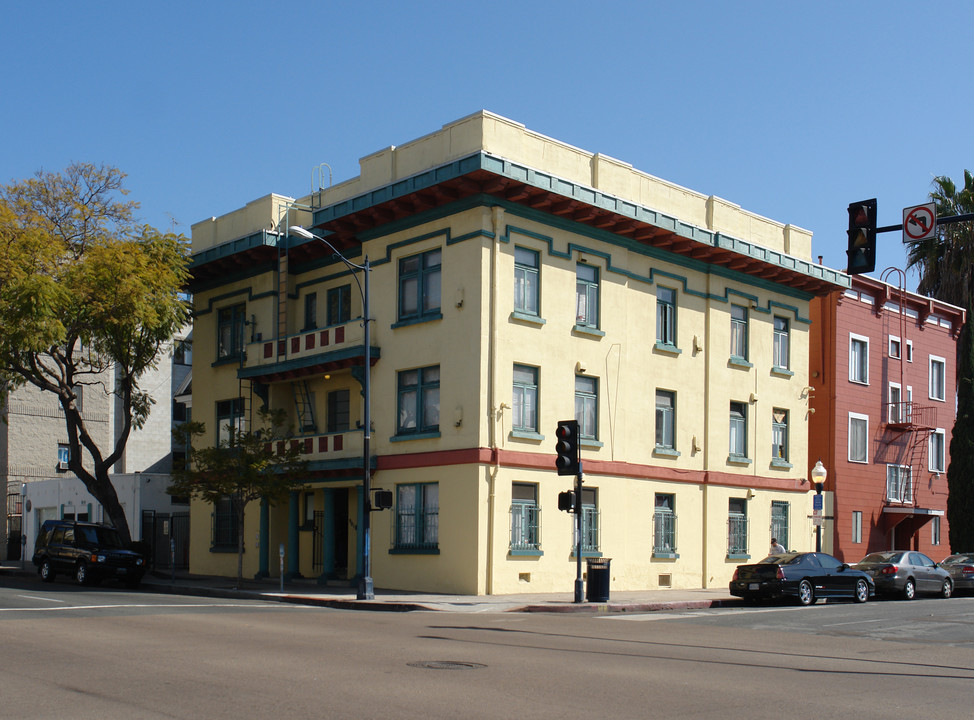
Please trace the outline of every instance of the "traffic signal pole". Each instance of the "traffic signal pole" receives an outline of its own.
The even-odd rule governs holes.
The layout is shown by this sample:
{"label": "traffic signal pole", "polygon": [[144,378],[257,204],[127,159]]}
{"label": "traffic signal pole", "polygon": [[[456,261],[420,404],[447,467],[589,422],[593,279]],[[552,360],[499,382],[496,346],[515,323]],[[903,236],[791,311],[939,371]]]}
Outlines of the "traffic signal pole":
{"label": "traffic signal pole", "polygon": [[576,577],[574,585],[574,603],[583,603],[582,556],[582,535],[583,523],[582,500],[582,491],[583,479],[582,464],[579,460],[578,467],[578,473],[576,477],[576,503],[575,512],[576,534]]}

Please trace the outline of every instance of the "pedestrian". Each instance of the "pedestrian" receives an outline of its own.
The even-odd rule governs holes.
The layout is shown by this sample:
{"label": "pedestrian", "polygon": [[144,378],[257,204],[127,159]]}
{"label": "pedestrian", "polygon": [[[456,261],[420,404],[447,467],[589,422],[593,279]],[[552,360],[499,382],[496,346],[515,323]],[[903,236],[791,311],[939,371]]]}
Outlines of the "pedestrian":
{"label": "pedestrian", "polygon": [[773,537],[771,540],[770,554],[772,555],[781,554],[787,552],[786,548],[778,543],[777,539]]}

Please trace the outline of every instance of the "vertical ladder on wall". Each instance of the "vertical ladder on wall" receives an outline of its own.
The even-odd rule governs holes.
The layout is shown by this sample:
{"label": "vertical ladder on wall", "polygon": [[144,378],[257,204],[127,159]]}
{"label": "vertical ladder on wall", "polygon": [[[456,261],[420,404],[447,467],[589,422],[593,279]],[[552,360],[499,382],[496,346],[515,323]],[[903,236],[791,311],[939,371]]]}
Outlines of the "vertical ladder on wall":
{"label": "vertical ladder on wall", "polygon": [[292,383],[294,395],[296,412],[298,420],[299,432],[317,432],[317,427],[315,413],[313,393],[311,393],[308,381],[296,381]]}

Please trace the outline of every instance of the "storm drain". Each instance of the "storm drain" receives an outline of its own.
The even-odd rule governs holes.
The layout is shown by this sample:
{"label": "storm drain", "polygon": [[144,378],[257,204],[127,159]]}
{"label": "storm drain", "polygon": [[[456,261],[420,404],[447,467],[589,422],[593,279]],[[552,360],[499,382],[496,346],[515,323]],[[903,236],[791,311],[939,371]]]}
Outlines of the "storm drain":
{"label": "storm drain", "polygon": [[419,668],[441,670],[480,669],[487,666],[480,663],[461,661],[418,661],[407,663],[408,666]]}

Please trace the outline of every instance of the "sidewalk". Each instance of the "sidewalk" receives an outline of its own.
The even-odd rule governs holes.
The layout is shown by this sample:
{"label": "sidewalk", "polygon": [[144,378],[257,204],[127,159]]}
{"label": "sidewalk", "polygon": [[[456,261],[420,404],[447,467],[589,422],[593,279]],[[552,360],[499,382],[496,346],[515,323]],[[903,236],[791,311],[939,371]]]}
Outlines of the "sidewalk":
{"label": "sidewalk", "polygon": [[[173,577],[162,572],[151,572],[143,579],[142,590],[150,592],[231,599],[256,599],[332,608],[390,612],[435,611],[477,613],[482,612],[531,612],[604,614],[611,613],[641,613],[666,610],[736,606],[742,603],[740,599],[731,597],[726,589],[652,590],[610,592],[607,603],[573,603],[573,587],[562,593],[476,596],[417,593],[375,588],[375,600],[358,600],[356,588],[320,585],[314,580],[305,579],[286,581],[282,593],[279,579],[258,580],[246,579],[238,589],[234,578],[191,575],[179,572]],[[36,578],[34,568],[28,564],[23,571],[19,564],[0,566],[0,577]]]}

